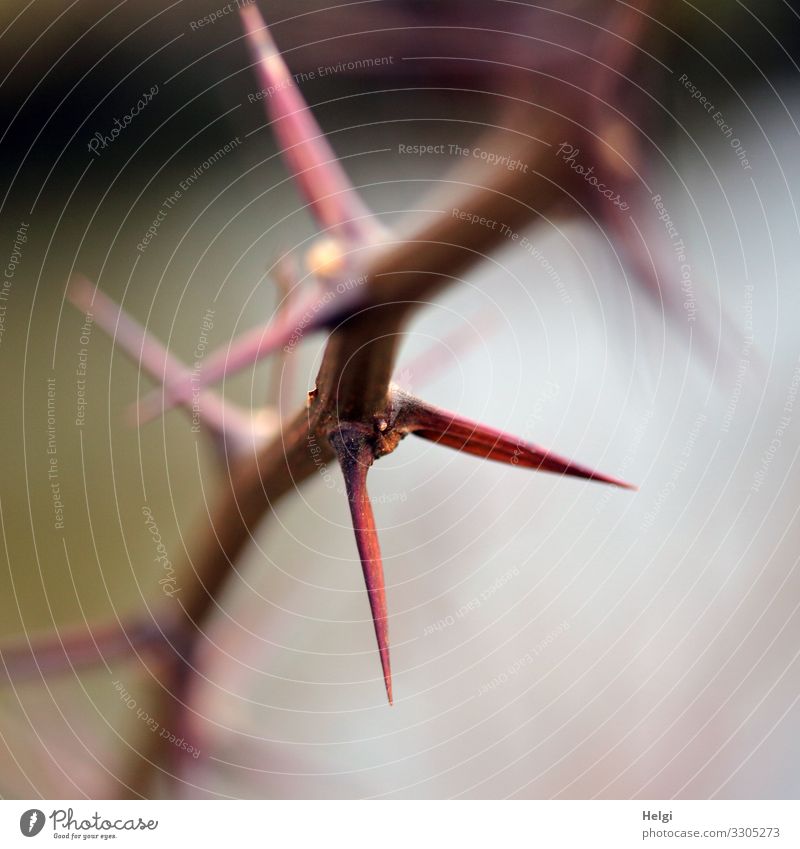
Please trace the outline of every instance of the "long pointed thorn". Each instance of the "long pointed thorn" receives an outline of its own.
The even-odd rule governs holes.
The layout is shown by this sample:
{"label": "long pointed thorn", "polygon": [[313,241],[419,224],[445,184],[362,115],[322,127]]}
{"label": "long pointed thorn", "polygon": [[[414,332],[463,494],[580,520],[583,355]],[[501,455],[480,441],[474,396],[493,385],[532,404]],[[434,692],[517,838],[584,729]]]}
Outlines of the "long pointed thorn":
{"label": "long pointed thorn", "polygon": [[263,90],[270,93],[264,102],[276,136],[281,146],[284,158],[300,189],[324,229],[330,228],[349,240],[359,242],[370,241],[381,229],[355,190],[309,108],[277,47],[257,7],[253,4],[242,8],[240,12],[249,48],[255,61],[255,68]]}
{"label": "long pointed thorn", "polygon": [[392,683],[389,648],[388,616],[382,560],[372,507],[368,496],[366,484],[367,473],[374,459],[373,449],[365,437],[362,429],[344,427],[333,433],[330,440],[337,454],[345,481],[358,551],[367,588],[387,696],[389,704],[393,704]]}
{"label": "long pointed thorn", "polygon": [[409,411],[406,415],[408,432],[454,449],[490,460],[531,469],[597,481],[628,489],[635,490],[635,486],[612,476],[602,474],[522,439],[429,405],[416,399],[407,399]]}

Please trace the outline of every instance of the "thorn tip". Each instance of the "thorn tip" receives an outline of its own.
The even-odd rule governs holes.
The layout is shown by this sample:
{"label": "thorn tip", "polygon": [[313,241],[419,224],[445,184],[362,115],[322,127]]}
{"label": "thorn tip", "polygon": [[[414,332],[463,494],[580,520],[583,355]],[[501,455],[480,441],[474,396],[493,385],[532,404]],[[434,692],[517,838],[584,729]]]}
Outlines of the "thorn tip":
{"label": "thorn tip", "polygon": [[383,568],[374,517],[366,486],[367,473],[375,458],[374,449],[363,427],[342,425],[329,436],[336,453],[344,476],[356,540],[365,580],[378,647],[384,683],[389,704],[393,705],[392,678],[389,648],[388,615]]}

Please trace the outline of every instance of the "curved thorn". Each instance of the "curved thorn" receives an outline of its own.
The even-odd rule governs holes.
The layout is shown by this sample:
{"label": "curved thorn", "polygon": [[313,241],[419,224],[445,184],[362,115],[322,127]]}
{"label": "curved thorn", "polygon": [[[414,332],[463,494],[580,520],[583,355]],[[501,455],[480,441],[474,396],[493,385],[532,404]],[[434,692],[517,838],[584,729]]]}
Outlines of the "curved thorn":
{"label": "curved thorn", "polygon": [[367,440],[362,429],[344,426],[332,434],[330,440],[336,452],[344,476],[356,540],[370,603],[388,701],[393,705],[392,682],[389,649],[388,616],[382,560],[372,507],[368,496],[366,484],[367,473],[374,460],[373,448]]}

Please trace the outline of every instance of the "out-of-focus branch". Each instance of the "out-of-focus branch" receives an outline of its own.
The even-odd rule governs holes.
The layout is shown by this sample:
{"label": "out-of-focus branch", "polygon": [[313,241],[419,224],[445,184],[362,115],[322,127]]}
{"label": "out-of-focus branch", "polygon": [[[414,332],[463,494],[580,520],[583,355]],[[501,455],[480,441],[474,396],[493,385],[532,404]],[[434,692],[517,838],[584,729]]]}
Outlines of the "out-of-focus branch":
{"label": "out-of-focus branch", "polygon": [[[131,360],[156,380],[183,382],[190,387],[194,387],[196,379],[192,372],[163,346],[159,341],[110,298],[81,276],[76,276],[70,283],[68,295],[73,304],[84,312],[91,313],[96,324],[103,329]],[[277,416],[273,410],[264,410],[255,417],[233,403],[223,401],[216,393],[198,387],[182,399],[182,404],[191,411],[195,407],[202,422],[212,434],[221,453],[240,453],[262,442],[277,431]]]}

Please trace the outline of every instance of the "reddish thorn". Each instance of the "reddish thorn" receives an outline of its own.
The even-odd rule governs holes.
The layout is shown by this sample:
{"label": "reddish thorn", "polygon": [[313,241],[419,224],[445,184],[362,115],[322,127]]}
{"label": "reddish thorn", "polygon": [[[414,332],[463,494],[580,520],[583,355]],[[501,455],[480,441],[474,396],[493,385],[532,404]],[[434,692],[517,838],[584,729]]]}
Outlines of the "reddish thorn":
{"label": "reddish thorn", "polygon": [[368,593],[388,701],[393,705],[392,682],[389,649],[388,616],[382,560],[372,507],[368,496],[366,484],[367,473],[374,460],[373,449],[360,428],[343,426],[331,435],[330,440],[337,454],[345,481],[356,540]]}
{"label": "reddish thorn", "polygon": [[635,486],[614,477],[602,474],[519,438],[428,405],[413,398],[407,426],[408,431],[418,436],[470,454],[494,461],[548,472],[594,480],[633,490]]}

